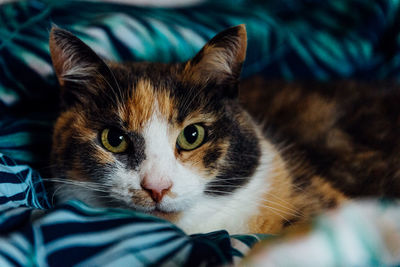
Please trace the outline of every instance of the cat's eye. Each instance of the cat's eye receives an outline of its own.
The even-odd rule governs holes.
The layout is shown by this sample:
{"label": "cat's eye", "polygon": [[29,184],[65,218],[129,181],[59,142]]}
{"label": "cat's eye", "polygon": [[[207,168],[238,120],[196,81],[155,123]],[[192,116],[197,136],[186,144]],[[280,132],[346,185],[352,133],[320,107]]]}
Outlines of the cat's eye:
{"label": "cat's eye", "polygon": [[125,152],[128,148],[128,139],[124,133],[121,130],[107,128],[102,131],[101,136],[101,140],[102,144],[105,148],[111,152],[116,153],[120,153]]}
{"label": "cat's eye", "polygon": [[177,139],[176,143],[179,150],[187,150],[185,151],[193,150],[197,148],[203,144],[205,139],[205,130],[203,126],[196,124],[191,124],[183,129],[180,133]]}

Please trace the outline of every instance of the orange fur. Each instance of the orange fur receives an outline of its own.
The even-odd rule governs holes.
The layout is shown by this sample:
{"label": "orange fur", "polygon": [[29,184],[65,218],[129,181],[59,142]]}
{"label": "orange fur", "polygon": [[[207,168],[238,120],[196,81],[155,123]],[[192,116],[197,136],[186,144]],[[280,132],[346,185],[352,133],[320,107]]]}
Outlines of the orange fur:
{"label": "orange fur", "polygon": [[173,104],[167,90],[159,90],[156,92],[153,87],[151,82],[147,80],[139,80],[135,88],[131,90],[132,93],[126,102],[118,107],[118,113],[121,120],[127,123],[127,130],[132,131],[140,132],[148,121],[156,109],[166,120],[171,120],[175,115]]}
{"label": "orange fur", "polygon": [[[293,225],[302,225],[309,222],[313,215],[319,211],[328,208],[333,208],[347,200],[343,193],[335,189],[327,182],[320,177],[316,175],[311,178],[311,189],[306,191],[293,192],[299,189],[294,187],[292,174],[279,154],[277,153],[273,160],[272,167],[273,169],[267,179],[271,181],[271,185],[258,204],[259,206],[259,212],[248,221],[249,228],[251,233],[278,233],[287,226],[293,227]],[[321,198],[316,198],[317,194]]]}

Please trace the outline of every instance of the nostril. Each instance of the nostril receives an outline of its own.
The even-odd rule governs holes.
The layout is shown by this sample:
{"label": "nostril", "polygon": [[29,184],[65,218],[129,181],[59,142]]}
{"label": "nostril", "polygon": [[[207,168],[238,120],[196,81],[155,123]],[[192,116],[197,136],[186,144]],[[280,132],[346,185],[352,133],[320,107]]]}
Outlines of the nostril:
{"label": "nostril", "polygon": [[148,179],[144,179],[141,183],[141,187],[147,192],[148,192],[152,199],[156,202],[160,202],[164,196],[170,189],[172,185],[172,183],[170,182],[150,183]]}
{"label": "nostril", "polygon": [[156,202],[160,202],[164,196],[169,190],[170,189],[163,189],[161,192],[153,189],[142,188],[149,193],[152,199]]}

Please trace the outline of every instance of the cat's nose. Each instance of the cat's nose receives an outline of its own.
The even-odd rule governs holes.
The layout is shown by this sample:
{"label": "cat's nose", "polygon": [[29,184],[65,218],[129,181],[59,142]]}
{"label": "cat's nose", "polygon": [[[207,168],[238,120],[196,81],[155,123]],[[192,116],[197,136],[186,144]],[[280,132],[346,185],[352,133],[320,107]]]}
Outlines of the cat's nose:
{"label": "cat's nose", "polygon": [[150,179],[146,176],[142,181],[141,183],[141,187],[150,194],[151,198],[157,203],[161,201],[165,194],[169,191],[172,186],[172,182],[170,180],[164,179]]}

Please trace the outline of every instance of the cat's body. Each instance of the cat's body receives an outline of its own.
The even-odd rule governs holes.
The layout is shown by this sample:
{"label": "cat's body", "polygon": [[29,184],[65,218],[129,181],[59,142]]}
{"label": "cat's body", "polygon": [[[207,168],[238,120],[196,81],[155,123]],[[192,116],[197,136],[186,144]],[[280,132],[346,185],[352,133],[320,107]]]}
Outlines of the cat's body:
{"label": "cat's body", "polygon": [[[69,33],[59,29],[53,29],[50,41],[53,63],[62,88],[63,108],[55,127],[52,154],[57,198],[61,201],[71,198],[78,198],[92,205],[131,208],[151,213],[172,221],[189,233],[226,229],[231,233],[261,232],[266,233],[278,232],[284,227],[309,220],[314,214],[336,206],[348,198],[369,195],[400,196],[399,146],[395,140],[399,133],[400,88],[370,90],[366,87],[343,83],[334,90],[319,85],[314,87],[266,82],[255,79],[243,83],[239,103],[238,98],[238,80],[246,48],[246,33],[243,25],[227,30],[216,36],[190,62],[175,64],[140,63],[106,64],[78,39]],[[365,121],[371,119],[371,129]]]}

